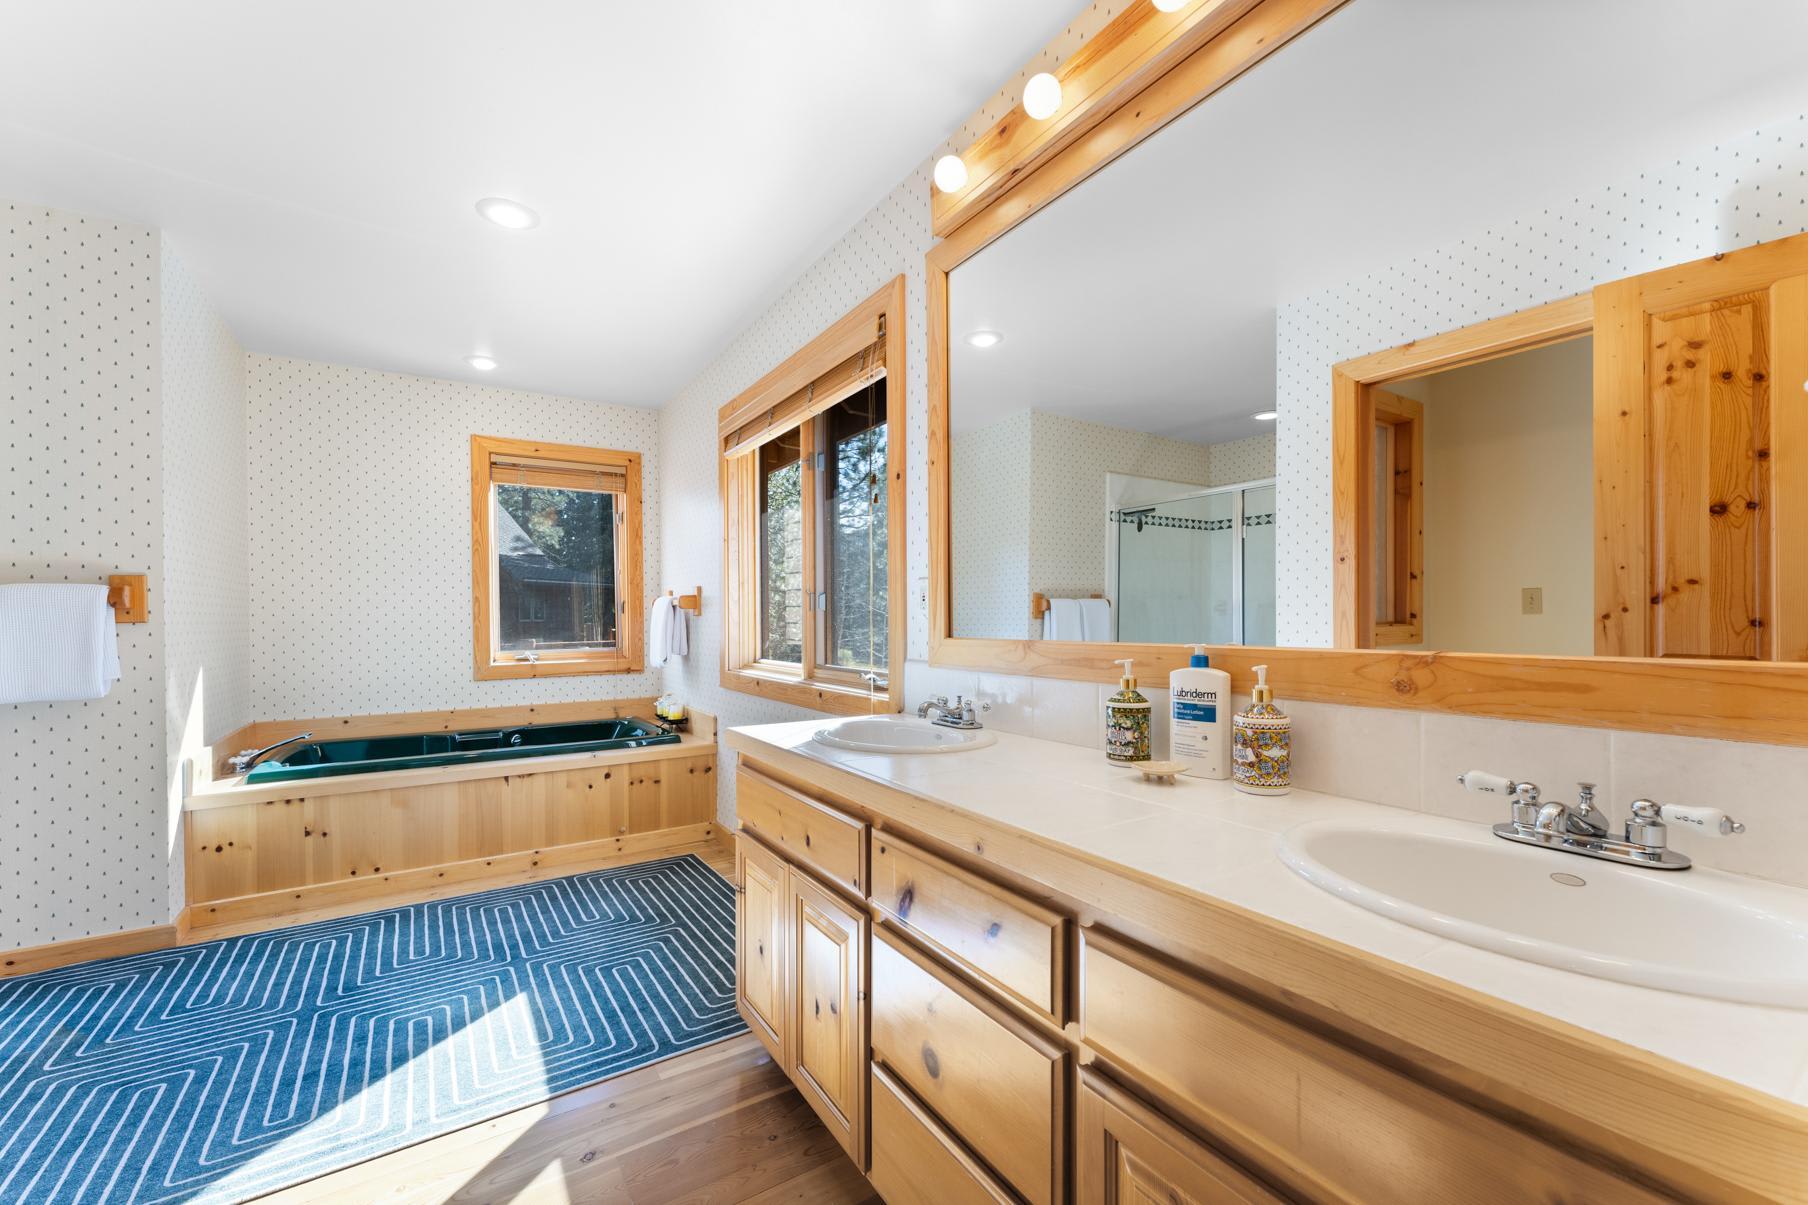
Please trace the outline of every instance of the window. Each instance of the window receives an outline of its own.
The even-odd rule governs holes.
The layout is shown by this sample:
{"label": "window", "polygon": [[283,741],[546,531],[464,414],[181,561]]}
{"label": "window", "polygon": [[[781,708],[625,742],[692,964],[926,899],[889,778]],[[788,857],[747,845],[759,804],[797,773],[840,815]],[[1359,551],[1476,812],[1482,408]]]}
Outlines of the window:
{"label": "window", "polygon": [[890,537],[900,518],[902,382],[886,371],[903,353],[886,317],[903,309],[902,279],[877,294],[723,410],[720,417],[726,524],[724,686],[829,711],[896,710],[889,684],[903,672],[901,643],[902,550]]}
{"label": "window", "polygon": [[637,453],[472,436],[473,591],[475,675],[479,679],[636,671],[642,668],[640,645],[640,458]]}

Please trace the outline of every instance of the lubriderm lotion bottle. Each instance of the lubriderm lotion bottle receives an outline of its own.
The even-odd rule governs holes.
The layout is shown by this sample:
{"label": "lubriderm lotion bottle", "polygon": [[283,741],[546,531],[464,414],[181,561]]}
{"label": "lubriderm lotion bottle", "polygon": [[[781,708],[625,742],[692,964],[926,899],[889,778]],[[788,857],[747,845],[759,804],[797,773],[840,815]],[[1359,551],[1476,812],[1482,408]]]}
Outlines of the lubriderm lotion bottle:
{"label": "lubriderm lotion bottle", "polygon": [[1205,645],[1193,645],[1188,667],[1172,671],[1169,677],[1171,754],[1173,759],[1186,763],[1188,776],[1222,780],[1231,776],[1231,678],[1226,671],[1210,668]]}

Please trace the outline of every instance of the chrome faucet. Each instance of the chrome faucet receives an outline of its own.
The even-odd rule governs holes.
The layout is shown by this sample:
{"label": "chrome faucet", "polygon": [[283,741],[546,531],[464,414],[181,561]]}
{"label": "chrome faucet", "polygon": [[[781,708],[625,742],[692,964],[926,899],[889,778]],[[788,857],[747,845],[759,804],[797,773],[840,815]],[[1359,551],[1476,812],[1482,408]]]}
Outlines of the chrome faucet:
{"label": "chrome faucet", "polygon": [[236,774],[244,774],[268,754],[287,745],[303,741],[311,740],[313,736],[311,731],[287,738],[258,750],[243,750],[229,758],[229,765]]}
{"label": "chrome faucet", "polygon": [[939,713],[932,722],[938,725],[960,729],[979,729],[983,727],[979,720],[979,714],[990,710],[990,703],[979,702],[957,695],[951,705],[946,696],[938,696],[921,704],[917,713],[919,718],[927,718],[932,710]]}
{"label": "chrome faucet", "polygon": [[1610,835],[1606,814],[1595,806],[1594,783],[1578,783],[1578,798],[1574,807],[1557,801],[1542,802],[1538,785],[1474,771],[1458,776],[1458,782],[1470,790],[1511,796],[1511,819],[1491,826],[1494,834],[1504,839],[1584,856],[1666,870],[1688,869],[1691,859],[1668,848],[1668,823],[1680,823],[1714,837],[1744,833],[1746,827],[1717,808],[1662,805],[1645,798],[1634,801],[1621,838]]}

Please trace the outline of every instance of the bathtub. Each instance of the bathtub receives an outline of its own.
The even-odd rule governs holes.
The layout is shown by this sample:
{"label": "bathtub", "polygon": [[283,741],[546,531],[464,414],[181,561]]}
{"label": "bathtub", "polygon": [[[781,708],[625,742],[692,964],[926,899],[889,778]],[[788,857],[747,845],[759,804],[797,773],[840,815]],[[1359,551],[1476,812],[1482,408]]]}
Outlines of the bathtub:
{"label": "bathtub", "polygon": [[432,733],[316,742],[290,747],[251,768],[245,779],[248,784],[427,767],[436,767],[571,753],[634,748],[679,743],[680,735],[646,720],[626,718],[606,720],[446,733]]}

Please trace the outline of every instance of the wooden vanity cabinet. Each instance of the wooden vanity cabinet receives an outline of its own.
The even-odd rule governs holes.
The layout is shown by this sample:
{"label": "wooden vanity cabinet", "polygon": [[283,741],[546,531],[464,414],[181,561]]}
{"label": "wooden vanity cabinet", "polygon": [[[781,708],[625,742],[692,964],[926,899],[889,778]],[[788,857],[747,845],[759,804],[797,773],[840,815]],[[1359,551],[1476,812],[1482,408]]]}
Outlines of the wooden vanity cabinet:
{"label": "wooden vanity cabinet", "polygon": [[786,943],[789,882],[785,861],[744,835],[736,835],[736,924],[737,1010],[781,1067],[789,1068],[787,1035],[789,1026]]}
{"label": "wooden vanity cabinet", "polygon": [[791,1060],[786,1067],[799,1090],[859,1166],[865,1167],[867,1044],[864,991],[868,922],[864,913],[814,882],[806,872],[794,869],[789,878],[787,932],[791,985],[789,1046]]}
{"label": "wooden vanity cabinet", "polygon": [[1139,1085],[1173,1115],[1186,1117],[1293,1194],[1312,1200],[1345,1202],[1560,1201],[1573,1205],[1669,1200],[1614,1174],[1595,1161],[1574,1155],[1190,973],[1107,933],[1082,930],[1080,1031],[1084,1045]]}
{"label": "wooden vanity cabinet", "polygon": [[1084,1070],[1080,1073],[1077,1101],[1076,1169],[1078,1201],[1107,1205],[1137,1205],[1148,1201],[1171,1205],[1276,1205],[1284,1199],[1218,1152],[1164,1118],[1105,1077]]}
{"label": "wooden vanity cabinet", "polygon": [[869,922],[863,903],[844,894],[845,883],[864,878],[865,825],[743,770],[737,785],[755,823],[744,817],[737,836],[737,1005],[739,1012],[859,1168],[866,1169],[867,1067],[868,1040],[866,996]]}

